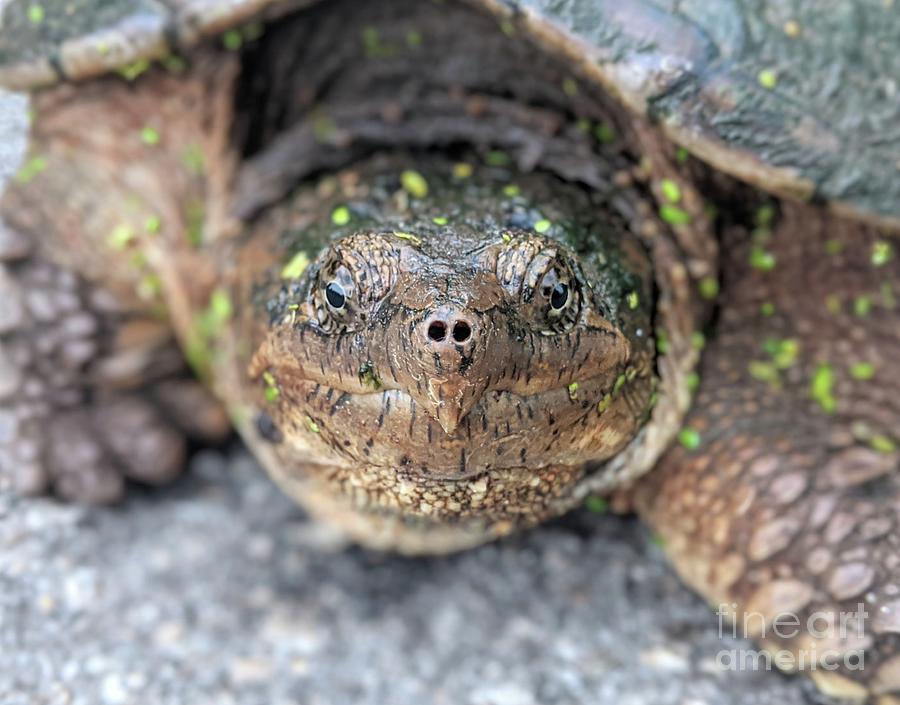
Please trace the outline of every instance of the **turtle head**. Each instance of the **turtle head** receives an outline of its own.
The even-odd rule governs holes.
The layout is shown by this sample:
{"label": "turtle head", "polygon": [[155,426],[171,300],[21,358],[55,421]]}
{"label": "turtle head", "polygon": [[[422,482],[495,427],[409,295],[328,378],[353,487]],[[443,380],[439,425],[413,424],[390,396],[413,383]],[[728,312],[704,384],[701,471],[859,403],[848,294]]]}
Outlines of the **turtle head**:
{"label": "turtle head", "polygon": [[[557,463],[567,464],[614,455],[633,435],[638,424],[627,394],[618,395],[626,375],[636,374],[632,341],[618,322],[605,285],[598,286],[576,253],[559,240],[522,229],[426,228],[403,231],[358,231],[328,244],[285,299],[291,301],[273,325],[265,347],[265,366],[279,387],[279,412],[282,428],[296,428],[307,444],[309,428],[345,460],[365,466],[412,468],[431,477],[463,479],[496,467],[541,467]],[[601,414],[607,414],[608,423],[598,423]]]}

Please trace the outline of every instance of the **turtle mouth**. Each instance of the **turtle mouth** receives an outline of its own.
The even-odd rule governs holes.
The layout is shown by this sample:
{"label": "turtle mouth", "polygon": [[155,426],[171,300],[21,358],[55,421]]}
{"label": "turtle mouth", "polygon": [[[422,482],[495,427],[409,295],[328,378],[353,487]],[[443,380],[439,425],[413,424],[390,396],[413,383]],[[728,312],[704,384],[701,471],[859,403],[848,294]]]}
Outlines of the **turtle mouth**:
{"label": "turtle mouth", "polygon": [[304,432],[314,428],[312,440],[306,432],[300,441],[308,448],[312,442],[318,454],[322,444],[328,446],[337,465],[365,468],[401,470],[412,475],[441,480],[463,480],[499,468],[537,469],[552,465],[578,465],[590,461],[601,461],[616,455],[636,434],[646,402],[643,386],[618,385],[604,376],[526,396],[499,390],[489,390],[476,403],[451,434],[408,393],[395,389],[354,393],[303,380],[285,398],[305,421]]}

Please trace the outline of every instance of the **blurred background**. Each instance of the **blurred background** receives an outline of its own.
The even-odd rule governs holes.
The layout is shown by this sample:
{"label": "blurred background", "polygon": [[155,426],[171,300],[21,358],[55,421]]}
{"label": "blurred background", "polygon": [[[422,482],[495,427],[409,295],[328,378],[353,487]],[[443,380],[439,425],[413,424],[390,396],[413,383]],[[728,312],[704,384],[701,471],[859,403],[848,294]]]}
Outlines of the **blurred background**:
{"label": "blurred background", "polygon": [[[583,510],[539,530],[459,555],[437,559],[412,560],[358,550],[313,523],[279,493],[237,442],[227,449],[200,452],[185,478],[165,490],[132,489],[125,504],[111,509],[88,509],[0,494],[0,704],[5,705],[123,704],[160,705],[252,704],[493,705],[615,704],[622,705],[792,705],[807,702],[804,682],[775,673],[727,671],[721,667],[721,651],[753,649],[749,643],[721,637],[714,612],[679,583],[650,534],[634,520]],[[22,153],[26,123],[25,103],[19,97],[0,94],[0,178],[13,173]]]}

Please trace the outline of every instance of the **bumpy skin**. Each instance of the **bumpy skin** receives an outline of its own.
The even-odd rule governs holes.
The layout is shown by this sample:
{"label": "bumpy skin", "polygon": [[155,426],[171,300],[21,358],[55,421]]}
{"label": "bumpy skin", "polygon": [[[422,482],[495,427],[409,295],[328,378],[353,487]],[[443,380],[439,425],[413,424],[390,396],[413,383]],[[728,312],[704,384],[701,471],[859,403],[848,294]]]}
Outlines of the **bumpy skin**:
{"label": "bumpy skin", "polygon": [[[786,650],[809,662],[828,656],[842,667],[812,672],[824,692],[859,702],[871,694],[890,704],[900,691],[900,407],[898,403],[897,351],[900,347],[900,263],[897,236],[832,218],[822,211],[785,204],[778,219],[754,232],[731,231],[723,268],[725,283],[714,337],[700,367],[700,388],[686,425],[701,435],[697,448],[675,447],[637,488],[637,507],[659,533],[682,576],[716,605],[724,604],[743,626],[745,613],[753,613],[748,631],[773,650]],[[772,628],[780,613],[796,614],[805,628],[796,631]],[[775,265],[769,272],[750,266],[754,251],[772,254]],[[860,603],[868,615],[861,624],[839,625],[840,615],[855,614]],[[805,629],[809,615],[827,615],[814,624],[823,631],[818,637]],[[864,649],[864,670],[854,670],[858,655]]]}
{"label": "bumpy skin", "polygon": [[[897,418],[891,356],[896,345],[897,236],[839,219],[816,208],[781,204],[777,217],[745,213],[761,196],[675,152],[660,135],[674,136],[714,164],[783,195],[839,197],[857,209],[896,217],[890,132],[873,160],[868,131],[853,127],[851,150],[808,110],[771,86],[751,52],[728,55],[729,39],[758,28],[743,3],[682,3],[677,18],[648,2],[488,3],[504,23],[455,3],[353,3],[337,0],[237,39],[249,42],[238,56],[201,44],[184,62],[146,70],[133,84],[114,77],[40,94],[26,181],[5,198],[6,217],[23,233],[40,234],[41,254],[26,261],[20,244],[3,285],[17,292],[53,278],[55,307],[87,311],[62,338],[43,343],[39,306],[5,315],[6,356],[0,378],[13,393],[16,416],[85,431],[93,447],[114,450],[98,417],[108,399],[87,371],[86,350],[109,350],[98,331],[120,328],[124,319],[162,313],[195,366],[229,405],[236,424],[273,474],[309,507],[370,544],[417,552],[459,549],[562,511],[591,490],[621,484],[650,467],[682,421],[696,348],[707,342],[697,397],[682,440],[631,494],[638,508],[659,531],[683,576],[706,596],[771,620],[777,612],[836,611],[863,599],[870,611],[861,636],[825,647],[867,649],[865,671],[818,671],[813,677],[827,693],[892,703],[900,690],[897,633]],[[538,336],[548,306],[522,282],[544,280],[551,262],[566,279],[595,285],[570,329]],[[602,286],[613,277],[589,257],[604,252],[602,240],[572,238],[587,214],[588,232],[603,232],[640,281],[636,302]],[[60,351],[60,394],[33,410],[22,360],[35,349],[40,363]],[[449,163],[421,151],[436,148],[497,164],[462,189]],[[34,489],[77,468],[54,455],[29,476]],[[89,296],[101,284],[127,305],[107,322]],[[352,296],[348,313],[328,309],[327,287],[335,280]],[[114,486],[112,469],[98,480],[56,481],[55,489]],[[592,340],[580,376],[566,356],[581,347],[573,331]],[[801,43],[766,43],[788,58],[811,47],[801,22]],[[37,446],[28,431],[13,442],[18,458],[35,459]],[[784,646],[808,654],[813,635],[806,629]],[[660,353],[650,365],[646,321],[651,315]],[[774,116],[788,116],[793,129],[759,132]],[[387,162],[358,162],[378,150],[402,153]],[[893,104],[865,112],[876,121],[896,114]],[[657,128],[639,116],[654,109],[666,122]],[[651,304],[642,249],[657,289]],[[658,402],[651,393],[654,373],[660,380]],[[461,321],[469,333],[449,342]],[[542,39],[541,51],[519,33]]]}

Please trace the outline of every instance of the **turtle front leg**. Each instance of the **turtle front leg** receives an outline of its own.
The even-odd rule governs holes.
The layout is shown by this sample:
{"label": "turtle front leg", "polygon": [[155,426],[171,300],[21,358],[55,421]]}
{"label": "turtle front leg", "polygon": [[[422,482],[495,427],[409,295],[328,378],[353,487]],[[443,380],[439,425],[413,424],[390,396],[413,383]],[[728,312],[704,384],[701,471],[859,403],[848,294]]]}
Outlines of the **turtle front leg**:
{"label": "turtle front leg", "polygon": [[75,273],[33,254],[30,240],[5,226],[0,231],[0,488],[26,494],[53,493],[64,499],[94,503],[110,502],[121,496],[125,478],[155,484],[173,479],[185,464],[186,436],[215,437],[227,432],[227,419],[218,404],[195,381],[186,378],[185,365],[166,324],[128,308],[119,299]]}
{"label": "turtle front leg", "polygon": [[235,74],[235,59],[210,49],[181,71],[151,66],[137,78],[109,76],[76,88],[64,84],[34,94],[31,103],[32,121],[25,163],[5,191],[0,207],[5,224],[0,247],[0,482],[28,493],[51,491],[66,498],[95,502],[109,501],[120,495],[125,477],[158,484],[174,476],[183,465],[187,436],[222,436],[228,427],[222,408],[189,376],[171,330],[175,328],[186,341],[200,307],[217,280],[213,256],[202,249],[220,230],[232,160],[229,142],[231,82]]}
{"label": "turtle front leg", "polygon": [[681,576],[734,621],[738,634],[756,638],[776,667],[807,672],[824,693],[860,703],[869,699],[882,705],[900,703],[900,308],[900,250],[896,236],[840,220],[817,209],[786,205],[778,219],[763,209],[754,234],[729,234],[718,326],[702,361],[699,391],[680,442],[635,490],[636,505],[660,536]]}

